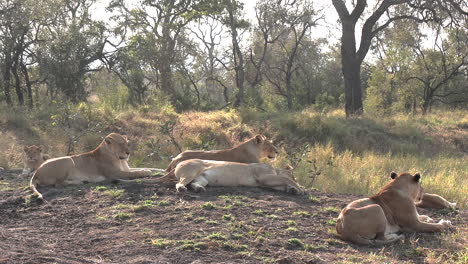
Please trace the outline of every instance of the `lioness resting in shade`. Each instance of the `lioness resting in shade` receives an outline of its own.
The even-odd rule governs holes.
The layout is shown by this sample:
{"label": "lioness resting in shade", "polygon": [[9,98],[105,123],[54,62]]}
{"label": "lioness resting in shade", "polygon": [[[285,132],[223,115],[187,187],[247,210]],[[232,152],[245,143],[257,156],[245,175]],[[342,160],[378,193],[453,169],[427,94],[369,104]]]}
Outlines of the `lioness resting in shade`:
{"label": "lioness resting in shade", "polygon": [[337,220],[336,227],[337,232],[341,237],[344,240],[360,244],[381,244],[390,243],[404,238],[404,236],[396,234],[398,231],[419,232],[440,232],[451,227],[451,222],[446,220],[441,220],[437,223],[428,223],[433,221],[430,217],[423,215],[419,215],[414,204],[419,201],[423,192],[420,181],[421,177],[419,173],[412,175],[408,173],[403,173],[398,176],[393,171],[391,174],[392,181],[384,187],[376,194],[368,198],[360,199],[352,202],[345,207],[341,212]]}
{"label": "lioness resting in shade", "polygon": [[214,160],[223,161],[227,161],[243,163],[258,163],[262,157],[267,157],[270,159],[276,158],[278,151],[271,141],[262,135],[257,135],[244,142],[232,148],[224,150],[198,151],[188,150],[181,153],[173,159],[166,170],[168,173],[177,166],[177,164],[185,160],[192,159]]}
{"label": "lioness resting in shade", "polygon": [[416,206],[419,207],[423,208],[442,209],[455,208],[457,204],[456,203],[448,202],[446,199],[439,195],[435,194],[424,193],[420,201],[416,203]]}
{"label": "lioness resting in shade", "polygon": [[246,164],[233,162],[193,159],[182,162],[178,164],[172,174],[172,171],[165,176],[159,178],[159,181],[165,181],[170,180],[174,177],[177,182],[176,187],[177,191],[186,191],[186,185],[190,184],[195,191],[205,191],[206,185],[215,186],[242,186],[263,187],[288,192],[299,194],[303,193],[302,189],[297,183],[294,178],[291,170],[283,169],[276,169],[268,164],[256,163]]}
{"label": "lioness resting in shade", "polygon": [[81,154],[56,158],[48,160],[39,167],[31,179],[30,186],[34,193],[42,199],[42,195],[37,191],[36,186],[44,186],[74,184],[80,184],[84,182],[100,182],[106,180],[132,179],[142,177],[151,176],[154,171],[160,171],[156,169],[129,168],[127,161],[130,155],[127,137],[116,133],[111,133],[105,137],[99,146],[92,151]]}
{"label": "lioness resting in shade", "polygon": [[22,177],[27,177],[31,176],[34,171],[43,163],[48,159],[49,159],[49,156],[42,153],[42,151],[43,147],[41,145],[37,146],[36,145],[32,145],[30,146],[25,146],[23,150],[23,159],[24,167],[22,173],[19,175]]}

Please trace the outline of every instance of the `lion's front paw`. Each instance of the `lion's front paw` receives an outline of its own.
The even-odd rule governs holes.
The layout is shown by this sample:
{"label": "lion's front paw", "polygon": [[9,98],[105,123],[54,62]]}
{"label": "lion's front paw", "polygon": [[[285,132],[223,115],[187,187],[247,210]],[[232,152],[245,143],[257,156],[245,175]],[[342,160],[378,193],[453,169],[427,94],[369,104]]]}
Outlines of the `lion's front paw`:
{"label": "lion's front paw", "polygon": [[187,190],[187,188],[182,184],[176,184],[176,188],[177,192],[186,192]]}
{"label": "lion's front paw", "polygon": [[302,189],[299,189],[295,187],[287,186],[287,193],[295,194],[296,195],[300,195],[304,193]]}
{"label": "lion's front paw", "polygon": [[451,228],[455,227],[451,224],[451,221],[442,219],[437,223],[443,225],[445,229],[446,228]]}
{"label": "lion's front paw", "polygon": [[419,215],[419,217],[418,217],[420,221],[428,223],[434,223],[435,221],[433,219],[426,215]]}

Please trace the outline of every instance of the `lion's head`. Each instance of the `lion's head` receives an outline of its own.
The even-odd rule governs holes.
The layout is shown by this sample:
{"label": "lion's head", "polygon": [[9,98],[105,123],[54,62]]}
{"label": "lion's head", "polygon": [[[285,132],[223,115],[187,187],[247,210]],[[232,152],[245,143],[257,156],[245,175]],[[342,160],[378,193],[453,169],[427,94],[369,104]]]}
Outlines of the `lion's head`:
{"label": "lion's head", "polygon": [[392,172],[391,175],[392,180],[391,185],[395,187],[397,187],[401,190],[405,191],[415,202],[419,202],[421,199],[424,191],[421,185],[421,177],[420,173],[415,173],[417,174],[412,175],[409,173],[403,173],[399,175],[396,174],[398,173]]}
{"label": "lion's head", "polygon": [[293,172],[294,168],[291,165],[287,164],[289,165],[285,165],[284,168],[275,168],[277,175],[284,176],[288,177],[297,182]]}
{"label": "lion's head", "polygon": [[254,137],[254,141],[255,145],[259,147],[261,151],[261,156],[266,157],[268,157],[270,159],[275,159],[278,153],[278,151],[276,147],[274,146],[272,141],[267,139],[265,136],[261,135],[257,135]]}
{"label": "lion's head", "polygon": [[117,133],[111,133],[104,138],[104,142],[107,148],[119,159],[123,160],[127,160],[129,157],[130,152],[129,149],[128,142],[129,142],[126,136],[125,135],[121,135]]}
{"label": "lion's head", "polygon": [[42,163],[43,161],[42,150],[42,146],[30,145],[32,146],[25,146],[23,150],[24,150],[25,156],[25,160],[28,164],[33,165],[34,165],[37,163]]}

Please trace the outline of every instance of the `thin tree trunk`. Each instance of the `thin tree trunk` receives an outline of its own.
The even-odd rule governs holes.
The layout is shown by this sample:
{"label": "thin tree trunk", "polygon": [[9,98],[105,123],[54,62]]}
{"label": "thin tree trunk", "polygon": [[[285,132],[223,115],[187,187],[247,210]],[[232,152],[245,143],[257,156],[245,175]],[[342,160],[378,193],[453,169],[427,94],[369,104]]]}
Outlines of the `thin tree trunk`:
{"label": "thin tree trunk", "polygon": [[21,88],[21,81],[18,70],[18,58],[15,58],[15,62],[13,64],[12,70],[15,80],[15,89],[17,96],[19,105],[22,106],[24,105],[24,95]]}
{"label": "thin tree trunk", "polygon": [[5,56],[3,72],[3,82],[5,97],[6,103],[7,101],[8,106],[12,106],[13,105],[11,96],[10,91],[11,80],[10,79],[11,60],[11,56],[10,51],[7,46],[5,52]]}
{"label": "thin tree trunk", "polygon": [[227,5],[228,3],[229,24],[231,32],[231,36],[233,52],[233,57],[235,68],[236,81],[236,85],[238,89],[238,93],[233,105],[234,107],[238,107],[244,105],[244,82],[245,78],[244,65],[244,61],[242,52],[239,45],[238,38],[237,26],[236,22],[236,18],[234,15],[234,7],[232,1],[228,0]]}
{"label": "thin tree trunk", "polygon": [[27,89],[28,97],[28,106],[31,110],[33,107],[33,95],[31,82],[30,80],[28,71],[26,65],[23,63],[20,64],[22,72],[24,76]]}

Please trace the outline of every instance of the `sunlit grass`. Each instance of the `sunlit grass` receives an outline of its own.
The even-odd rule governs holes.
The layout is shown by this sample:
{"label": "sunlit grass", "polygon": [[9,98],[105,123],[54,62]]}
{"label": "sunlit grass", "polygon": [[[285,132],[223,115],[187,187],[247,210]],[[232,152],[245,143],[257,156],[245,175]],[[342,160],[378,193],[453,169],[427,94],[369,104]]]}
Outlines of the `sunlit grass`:
{"label": "sunlit grass", "polygon": [[349,151],[341,152],[335,151],[330,144],[327,145],[318,145],[312,148],[309,154],[309,160],[314,160],[321,174],[315,178],[315,182],[311,182],[308,172],[310,165],[305,160],[296,167],[295,175],[302,184],[308,187],[313,186],[327,192],[362,194],[366,195],[375,193],[390,181],[390,172],[394,171],[398,173],[405,172],[415,173],[419,171],[422,175],[422,183],[426,191],[430,193],[436,193],[452,201],[456,201],[460,207],[466,207],[468,200],[468,179],[467,175],[468,167],[468,159],[464,157],[454,157],[446,154],[442,154],[429,158],[409,154],[403,155],[380,154],[371,152],[360,154],[355,154]]}

